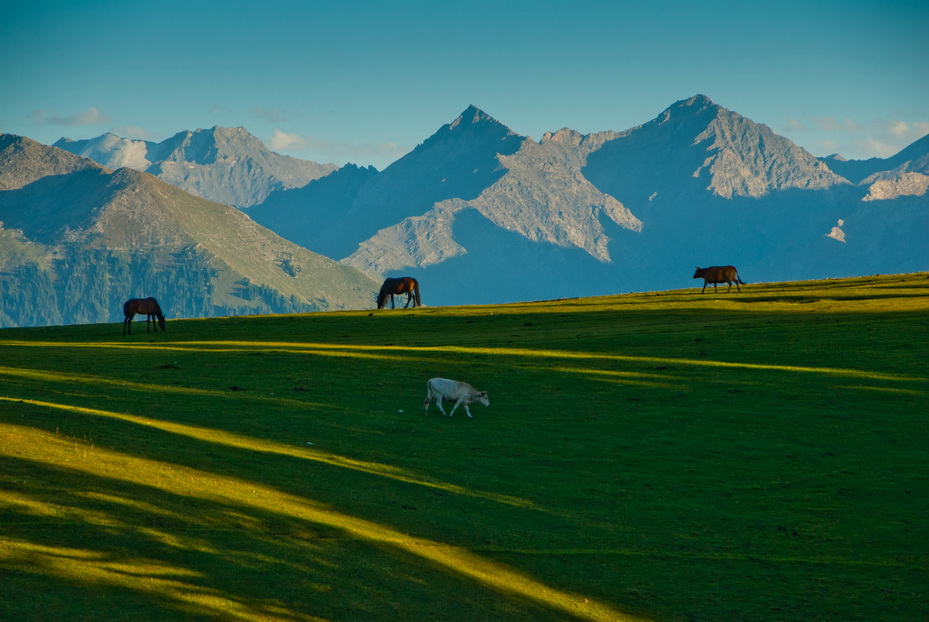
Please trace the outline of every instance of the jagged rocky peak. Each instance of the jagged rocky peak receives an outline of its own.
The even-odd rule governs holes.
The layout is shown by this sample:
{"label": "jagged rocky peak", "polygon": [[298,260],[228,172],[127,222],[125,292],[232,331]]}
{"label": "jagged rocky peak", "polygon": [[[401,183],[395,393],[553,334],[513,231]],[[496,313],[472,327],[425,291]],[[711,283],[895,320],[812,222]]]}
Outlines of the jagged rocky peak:
{"label": "jagged rocky peak", "polygon": [[467,109],[452,122],[442,127],[433,137],[464,135],[490,135],[504,139],[517,136],[512,130],[474,105],[470,105]]}
{"label": "jagged rocky peak", "polygon": [[705,123],[716,116],[725,109],[715,103],[705,95],[696,95],[688,99],[679,101],[673,104],[660,114],[652,123],[660,125],[670,122],[681,122],[692,121],[698,123]]}
{"label": "jagged rocky peak", "polygon": [[451,131],[460,126],[475,125],[486,123],[499,124],[494,118],[472,104],[468,106],[464,112],[448,126]]}
{"label": "jagged rocky peak", "polygon": [[586,136],[577,131],[569,128],[563,128],[553,133],[551,132],[546,132],[540,142],[554,142],[572,146],[578,146]]}
{"label": "jagged rocky peak", "polygon": [[677,102],[674,106],[685,107],[695,107],[700,109],[710,107],[718,107],[718,105],[705,95],[701,94],[697,94],[691,98]]}
{"label": "jagged rocky peak", "polygon": [[83,140],[75,140],[63,137],[52,145],[80,156],[90,158],[105,166],[113,168],[129,167],[144,171],[152,162],[147,158],[149,145],[146,141],[120,137],[112,132],[107,132],[97,137]]}
{"label": "jagged rocky peak", "polygon": [[62,137],[51,146],[53,146],[61,148],[62,145],[67,145],[75,143],[97,142],[100,143],[118,141],[122,138],[108,131],[95,139],[83,140],[79,140],[68,137]]}
{"label": "jagged rocky peak", "polygon": [[[496,153],[507,155],[515,152],[524,139],[504,125],[474,105],[470,106],[452,122],[444,125],[415,149],[385,169],[385,173],[393,174],[398,170],[413,166],[419,166],[424,158],[433,161],[438,157],[444,160],[456,160],[478,157],[492,159],[492,169],[496,167]],[[469,171],[476,169],[474,163],[467,163]],[[436,168],[431,164],[425,168]]]}
{"label": "jagged rocky peak", "polygon": [[265,150],[263,143],[241,127],[229,128],[215,126],[209,129],[185,130],[178,133],[157,146],[154,160],[181,161],[203,165],[213,164],[219,159],[243,155]]}
{"label": "jagged rocky peak", "polygon": [[79,171],[89,170],[108,171],[105,167],[87,158],[81,157],[60,149],[48,147],[29,138],[11,134],[0,134],[0,191],[20,188],[46,176],[64,175]]}

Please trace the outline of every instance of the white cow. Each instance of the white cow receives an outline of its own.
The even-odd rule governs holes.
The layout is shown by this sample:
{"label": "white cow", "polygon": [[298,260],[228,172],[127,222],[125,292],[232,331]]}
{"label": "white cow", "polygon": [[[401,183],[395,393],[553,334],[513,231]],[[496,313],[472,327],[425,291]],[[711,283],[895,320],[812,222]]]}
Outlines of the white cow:
{"label": "white cow", "polygon": [[[468,405],[472,403],[477,402],[489,407],[489,400],[487,391],[478,391],[471,384],[437,377],[430,379],[427,383],[427,395],[424,401],[424,411],[428,412],[429,405],[434,398],[443,416],[451,417],[459,405],[463,405],[468,418],[472,417],[469,410]],[[446,415],[442,404],[443,400],[455,403],[450,414]]]}

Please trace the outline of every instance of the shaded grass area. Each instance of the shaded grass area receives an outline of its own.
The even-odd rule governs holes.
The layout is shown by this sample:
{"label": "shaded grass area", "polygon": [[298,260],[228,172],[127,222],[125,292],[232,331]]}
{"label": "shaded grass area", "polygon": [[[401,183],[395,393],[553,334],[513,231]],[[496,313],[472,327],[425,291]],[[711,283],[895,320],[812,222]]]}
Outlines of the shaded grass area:
{"label": "shaded grass area", "polygon": [[[119,324],[0,331],[0,583],[0,619],[107,619],[468,620],[917,619],[929,616],[926,516],[929,512],[929,362],[929,278],[919,275],[747,286],[741,294],[696,296],[693,290],[526,304],[169,322],[169,333],[121,335]],[[422,414],[425,381],[435,375],[462,379],[490,392],[492,407],[473,406],[474,419]]]}

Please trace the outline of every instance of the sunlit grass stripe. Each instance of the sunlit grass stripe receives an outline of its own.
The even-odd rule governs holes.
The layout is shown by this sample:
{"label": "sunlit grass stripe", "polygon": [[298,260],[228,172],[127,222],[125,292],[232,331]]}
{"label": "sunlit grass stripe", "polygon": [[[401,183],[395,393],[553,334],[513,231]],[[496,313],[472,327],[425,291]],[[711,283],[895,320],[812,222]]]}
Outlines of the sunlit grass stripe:
{"label": "sunlit grass stripe", "polygon": [[[229,391],[199,389],[190,387],[133,382],[120,378],[107,378],[94,374],[79,374],[42,370],[17,368],[0,366],[0,377],[5,376],[45,382],[65,383],[65,382],[83,385],[107,386],[125,390],[153,392],[161,394],[169,393],[218,398],[230,398]],[[304,408],[319,406],[320,404],[299,400],[244,393],[237,393],[235,397],[236,401],[251,400],[266,402],[270,401],[291,407]]]}
{"label": "sunlit grass stripe", "polygon": [[159,420],[128,414],[31,399],[22,399],[0,396],[0,402],[21,403],[79,414],[116,419],[211,443],[233,448],[292,457],[335,466],[465,496],[485,499],[517,507],[539,510],[531,501],[507,495],[471,490],[452,484],[433,481],[393,466],[353,459],[328,453],[318,449],[297,447],[271,441],[238,435],[224,431]]}
{"label": "sunlit grass stripe", "polygon": [[[409,356],[379,354],[363,351],[348,353],[340,351],[325,344],[277,343],[270,345],[266,342],[191,342],[154,344],[150,343],[142,344],[107,342],[48,342],[7,341],[0,343],[0,347],[36,347],[92,349],[141,350],[160,352],[208,352],[212,353],[253,352],[259,349],[270,349],[277,351],[300,354],[313,354],[321,356],[335,356],[388,361],[411,361],[416,359]],[[402,351],[408,355],[410,348],[399,348],[384,347],[378,349]],[[373,348],[359,347],[360,350]]]}
{"label": "sunlit grass stripe", "polygon": [[[13,568],[20,568],[25,572],[39,572],[71,580],[78,580],[93,586],[107,585],[150,594],[154,598],[175,601],[191,612],[225,619],[249,622],[259,619],[271,622],[326,622],[323,618],[301,614],[274,603],[268,603],[258,607],[239,598],[198,584],[198,575],[184,569],[166,565],[157,561],[137,558],[130,561],[114,561],[109,554],[82,549],[46,546],[21,540],[5,540],[0,536],[0,564]],[[138,577],[146,577],[143,582]]]}
{"label": "sunlit grass stripe", "polygon": [[[519,596],[564,612],[576,618],[598,622],[636,620],[603,603],[553,588],[501,564],[485,559],[465,549],[402,533],[380,524],[332,510],[307,499],[288,494],[260,484],[219,475],[176,464],[169,464],[98,448],[87,460],[69,460],[74,454],[74,441],[24,426],[6,424],[0,426],[4,433],[21,437],[15,447],[26,447],[25,451],[14,450],[14,443],[0,443],[0,455],[39,461],[76,471],[158,489],[168,493],[268,512],[341,530],[357,539],[395,548],[438,565],[448,571],[478,582],[504,594]],[[43,553],[37,545],[21,541],[9,541],[17,546],[0,546],[0,560],[6,564],[14,562],[15,548]],[[62,553],[55,547],[46,547],[41,563],[31,558],[30,563],[48,566],[53,561],[62,559]],[[70,559],[86,558],[91,567],[102,568],[94,563],[96,553],[75,549]],[[120,572],[130,575],[145,573],[128,562],[120,565]],[[176,598],[188,599],[184,584],[171,587]],[[222,598],[226,595],[194,593],[189,598]],[[149,567],[149,560],[136,560],[141,566]]]}

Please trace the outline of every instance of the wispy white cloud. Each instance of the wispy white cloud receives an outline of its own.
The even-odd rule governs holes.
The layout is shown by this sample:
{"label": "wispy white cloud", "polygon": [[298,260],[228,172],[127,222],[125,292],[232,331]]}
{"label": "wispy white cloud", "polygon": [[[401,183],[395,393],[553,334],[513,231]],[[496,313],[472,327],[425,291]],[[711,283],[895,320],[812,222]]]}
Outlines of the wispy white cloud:
{"label": "wispy white cloud", "polygon": [[288,151],[305,149],[307,146],[307,139],[297,134],[283,132],[276,128],[275,129],[269,142],[269,146],[272,150],[281,151]]}
{"label": "wispy white cloud", "polygon": [[782,131],[789,132],[798,132],[805,131],[809,129],[801,120],[794,118],[786,118],[782,127]]}
{"label": "wispy white cloud", "polygon": [[146,140],[151,138],[151,133],[143,127],[133,126],[114,127],[111,131],[118,136],[133,139]]}
{"label": "wispy white cloud", "polygon": [[109,116],[102,112],[96,107],[91,106],[85,110],[73,113],[69,115],[63,115],[53,109],[48,108],[36,109],[32,111],[32,118],[35,123],[41,125],[68,126],[85,126],[106,124],[110,122]]}
{"label": "wispy white cloud", "polygon": [[229,113],[230,111],[229,107],[221,104],[213,104],[208,111],[211,116],[215,117],[219,116],[223,116]]}
{"label": "wispy white cloud", "polygon": [[284,112],[277,108],[270,109],[266,109],[259,106],[252,106],[251,109],[252,113],[257,117],[271,123],[285,123],[290,120],[290,116]]}
{"label": "wispy white cloud", "polygon": [[410,150],[393,142],[373,143],[351,143],[337,142],[312,136],[308,136],[284,132],[276,128],[267,144],[272,150],[311,157],[319,161],[352,162],[363,164],[372,163],[381,168],[406,154]]}
{"label": "wispy white cloud", "polygon": [[822,118],[815,119],[815,124],[819,129],[832,132],[854,132],[861,131],[859,127],[853,120],[848,118],[844,119],[836,119],[832,117],[824,117]]}
{"label": "wispy white cloud", "polygon": [[929,122],[898,119],[875,120],[867,123],[861,123],[849,118],[820,117],[808,123],[796,118],[786,118],[779,130],[804,146],[817,155],[825,155],[836,153],[851,159],[885,158],[894,155],[912,143],[929,133]]}

